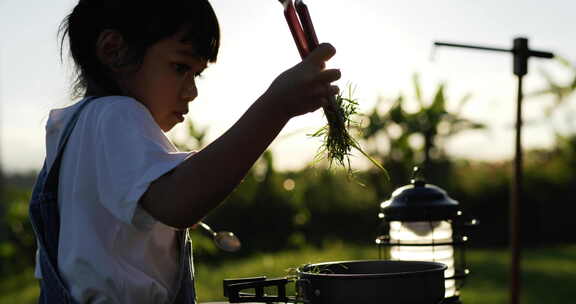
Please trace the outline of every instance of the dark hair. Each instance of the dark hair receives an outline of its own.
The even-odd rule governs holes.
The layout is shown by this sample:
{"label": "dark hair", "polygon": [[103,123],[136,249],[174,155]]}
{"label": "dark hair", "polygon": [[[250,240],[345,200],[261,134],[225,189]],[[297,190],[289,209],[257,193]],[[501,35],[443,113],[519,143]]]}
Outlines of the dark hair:
{"label": "dark hair", "polygon": [[108,29],[115,30],[121,34],[126,44],[128,56],[122,64],[132,64],[139,67],[148,48],[156,42],[185,30],[183,42],[194,44],[197,53],[201,58],[210,62],[216,61],[220,43],[220,31],[218,21],[213,9],[207,0],[164,0],[160,1],[142,0],[80,0],[73,10],[62,22],[59,28],[61,58],[63,51],[65,38],[68,37],[71,56],[75,64],[75,78],[73,84],[73,97],[80,97],[84,95],[90,84],[102,89],[108,94],[119,94],[119,88],[111,76],[108,68],[101,63],[96,54],[96,45],[101,32]]}

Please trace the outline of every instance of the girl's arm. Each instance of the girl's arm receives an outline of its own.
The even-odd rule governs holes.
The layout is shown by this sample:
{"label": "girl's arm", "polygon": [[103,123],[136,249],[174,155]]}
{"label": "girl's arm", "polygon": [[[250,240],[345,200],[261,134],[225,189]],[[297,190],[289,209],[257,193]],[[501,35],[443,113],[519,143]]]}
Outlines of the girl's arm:
{"label": "girl's arm", "polygon": [[341,77],[338,70],[324,69],[326,61],[335,54],[335,49],[328,44],[323,44],[299,64],[283,73],[273,82],[269,88],[245,113],[230,129],[204,149],[193,155],[169,173],[159,178],[150,185],[140,202],[141,206],[156,219],[172,227],[185,228],[194,225],[226,198],[241,181],[257,159],[263,153],[289,120],[293,117],[316,110],[327,100],[327,96],[337,94],[337,88],[329,84]]}

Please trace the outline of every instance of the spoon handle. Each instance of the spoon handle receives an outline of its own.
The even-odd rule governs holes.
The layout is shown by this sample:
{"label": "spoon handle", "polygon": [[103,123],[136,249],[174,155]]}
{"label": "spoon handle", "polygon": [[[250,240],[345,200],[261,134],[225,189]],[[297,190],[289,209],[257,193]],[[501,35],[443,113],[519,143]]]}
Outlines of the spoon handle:
{"label": "spoon handle", "polygon": [[216,234],[217,233],[213,230],[212,230],[210,226],[209,226],[205,223],[201,221],[197,223],[199,224],[198,225],[204,229],[204,230],[208,232],[212,235],[215,236]]}

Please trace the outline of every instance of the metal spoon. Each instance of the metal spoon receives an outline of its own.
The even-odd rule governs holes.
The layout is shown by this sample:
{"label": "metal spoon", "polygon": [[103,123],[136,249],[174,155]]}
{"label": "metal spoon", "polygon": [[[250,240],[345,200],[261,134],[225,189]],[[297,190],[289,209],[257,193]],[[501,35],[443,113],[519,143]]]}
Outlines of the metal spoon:
{"label": "metal spoon", "polygon": [[211,235],[217,247],[225,251],[230,252],[234,252],[238,251],[241,247],[241,243],[238,237],[235,236],[234,233],[226,231],[216,232],[212,230],[210,226],[203,222],[199,222],[198,225],[200,226]]}

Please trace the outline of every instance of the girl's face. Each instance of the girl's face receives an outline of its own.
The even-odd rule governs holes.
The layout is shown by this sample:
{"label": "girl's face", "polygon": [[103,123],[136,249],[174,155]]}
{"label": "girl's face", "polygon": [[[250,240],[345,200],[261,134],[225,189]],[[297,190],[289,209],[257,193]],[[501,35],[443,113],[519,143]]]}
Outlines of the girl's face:
{"label": "girl's face", "polygon": [[159,126],[164,131],[169,131],[178,123],[184,121],[184,115],[188,113],[188,103],[197,97],[198,93],[194,79],[206,68],[207,62],[196,55],[193,45],[181,41],[181,34],[177,34],[152,45],[147,51],[140,66],[137,70],[124,73],[118,82],[127,95],[134,98],[146,106]]}

